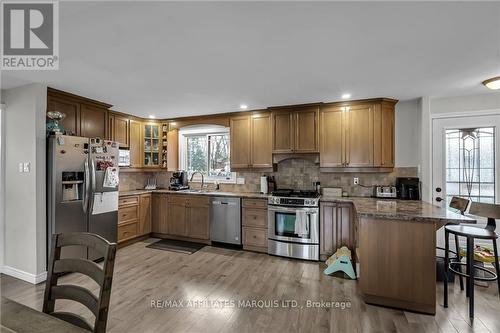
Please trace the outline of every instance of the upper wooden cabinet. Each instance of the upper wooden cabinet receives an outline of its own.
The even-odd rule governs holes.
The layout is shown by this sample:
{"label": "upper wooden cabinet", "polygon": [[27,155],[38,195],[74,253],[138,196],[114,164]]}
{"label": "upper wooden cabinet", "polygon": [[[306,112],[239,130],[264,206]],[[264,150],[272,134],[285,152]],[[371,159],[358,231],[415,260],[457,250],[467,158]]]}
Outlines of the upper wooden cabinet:
{"label": "upper wooden cabinet", "polygon": [[130,142],[129,146],[130,152],[130,167],[135,168],[140,168],[142,165],[142,137],[141,133],[142,129],[142,123],[139,121],[131,119],[129,123],[129,137]]}
{"label": "upper wooden cabinet", "polygon": [[276,108],[272,112],[272,123],[273,153],[317,153],[319,150],[319,126],[319,106],[303,106],[301,107],[287,107],[283,109]]}
{"label": "upper wooden cabinet", "polygon": [[178,129],[174,129],[167,132],[167,158],[166,162],[168,171],[175,171],[179,170],[179,133]]}
{"label": "upper wooden cabinet", "polygon": [[130,122],[129,117],[114,113],[110,113],[108,118],[109,130],[109,136],[110,140],[118,142],[120,147],[128,148],[130,145]]}
{"label": "upper wooden cabinet", "polygon": [[161,124],[153,122],[143,123],[142,129],[143,147],[142,145],[143,159],[143,167],[158,167],[161,165],[160,146],[160,130]]}
{"label": "upper wooden cabinet", "polygon": [[232,169],[245,168],[265,168],[272,167],[272,155],[271,144],[272,140],[271,131],[271,115],[267,112],[255,112],[255,113],[232,117],[230,120],[230,157]]}
{"label": "upper wooden cabinet", "polygon": [[66,114],[66,118],[61,122],[68,134],[86,137],[98,137],[104,139],[109,138],[108,127],[108,110],[111,105],[83,97],[57,90],[52,88],[47,88],[47,111],[59,111]]}
{"label": "upper wooden cabinet", "polygon": [[394,106],[397,101],[381,99],[367,101],[325,104],[321,107],[320,114],[320,167],[341,168],[394,168]]}

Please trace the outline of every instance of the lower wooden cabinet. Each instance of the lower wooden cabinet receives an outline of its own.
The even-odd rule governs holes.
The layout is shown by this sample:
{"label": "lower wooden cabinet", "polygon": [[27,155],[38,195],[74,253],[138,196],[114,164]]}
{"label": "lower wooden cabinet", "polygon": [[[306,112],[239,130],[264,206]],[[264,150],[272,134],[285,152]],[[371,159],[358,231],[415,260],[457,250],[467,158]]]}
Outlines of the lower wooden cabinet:
{"label": "lower wooden cabinet", "polygon": [[352,204],[348,203],[322,202],[320,204],[320,258],[323,260],[335,253],[337,249],[343,246],[347,246],[353,251],[355,246],[355,237],[354,222],[352,210]]}
{"label": "lower wooden cabinet", "polygon": [[210,240],[209,227],[209,220],[210,216],[209,205],[209,197],[203,196],[196,196],[168,194],[160,194],[154,193],[152,199],[153,221],[152,232],[176,237],[189,238],[195,240]]}
{"label": "lower wooden cabinet", "polygon": [[267,206],[267,199],[250,199],[242,198],[242,233],[243,249],[248,250],[267,253],[267,235],[268,231]]}
{"label": "lower wooden cabinet", "polygon": [[118,217],[118,233],[117,237],[119,243],[141,236],[148,235],[151,231],[151,221],[152,217],[151,206],[151,193],[145,193],[145,194],[121,197],[119,198]]}

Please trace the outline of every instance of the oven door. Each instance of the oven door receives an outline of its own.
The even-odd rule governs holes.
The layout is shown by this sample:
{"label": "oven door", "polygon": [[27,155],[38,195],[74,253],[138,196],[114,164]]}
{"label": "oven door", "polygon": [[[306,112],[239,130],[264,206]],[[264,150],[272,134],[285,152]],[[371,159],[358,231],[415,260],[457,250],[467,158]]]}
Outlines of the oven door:
{"label": "oven door", "polygon": [[[318,218],[319,208],[291,207],[274,206],[270,205],[268,207],[268,237],[269,239],[300,243],[317,244],[319,243],[319,220]],[[296,225],[297,213],[300,211],[306,215],[306,227],[307,233],[300,235],[296,233]]]}

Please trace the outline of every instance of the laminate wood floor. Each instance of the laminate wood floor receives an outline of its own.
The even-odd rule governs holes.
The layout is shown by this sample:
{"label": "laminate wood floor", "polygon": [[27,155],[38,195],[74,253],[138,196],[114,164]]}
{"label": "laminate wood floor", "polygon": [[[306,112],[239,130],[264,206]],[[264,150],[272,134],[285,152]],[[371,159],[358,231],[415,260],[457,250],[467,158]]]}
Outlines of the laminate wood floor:
{"label": "laminate wood floor", "polygon": [[[472,324],[469,320],[465,293],[460,291],[458,284],[451,286],[450,306],[447,310],[442,307],[442,285],[438,287],[437,316],[423,315],[364,304],[357,281],[343,279],[323,275],[324,264],[292,260],[255,253],[208,246],[191,255],[146,248],[155,239],[149,239],[118,250],[115,268],[107,332],[346,332],[500,332],[500,304],[496,285],[491,283],[489,288],[476,287],[476,317]],[[38,310],[42,308],[44,284],[34,286],[17,279],[1,275],[1,294]],[[97,285],[91,280],[78,274],[71,274],[61,278],[60,283],[78,284],[97,291]],[[89,311],[70,301],[58,301],[55,308],[78,312],[88,318],[92,318]],[[336,307],[307,307],[307,300],[317,302],[326,301],[346,302],[342,309],[342,302]],[[152,301],[163,301],[164,308],[152,307]],[[273,307],[286,304],[290,307]]]}

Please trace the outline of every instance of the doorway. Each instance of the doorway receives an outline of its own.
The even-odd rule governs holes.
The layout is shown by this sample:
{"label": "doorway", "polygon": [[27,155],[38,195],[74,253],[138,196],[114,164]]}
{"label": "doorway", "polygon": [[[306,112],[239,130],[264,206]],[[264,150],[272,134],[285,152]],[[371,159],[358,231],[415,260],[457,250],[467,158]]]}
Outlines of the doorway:
{"label": "doorway", "polygon": [[[432,196],[433,204],[448,209],[449,202],[452,196],[459,196],[475,201],[490,203],[500,203],[500,183],[498,175],[500,170],[500,114],[497,115],[481,115],[437,118],[433,120],[432,137],[433,141],[432,154]],[[444,246],[444,232],[443,227],[438,233],[438,246]],[[484,227],[486,220],[478,220],[477,226]],[[450,239],[450,247],[454,248],[454,243]]]}

